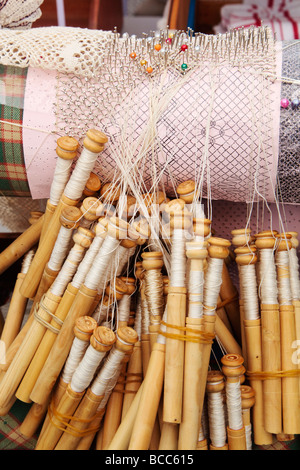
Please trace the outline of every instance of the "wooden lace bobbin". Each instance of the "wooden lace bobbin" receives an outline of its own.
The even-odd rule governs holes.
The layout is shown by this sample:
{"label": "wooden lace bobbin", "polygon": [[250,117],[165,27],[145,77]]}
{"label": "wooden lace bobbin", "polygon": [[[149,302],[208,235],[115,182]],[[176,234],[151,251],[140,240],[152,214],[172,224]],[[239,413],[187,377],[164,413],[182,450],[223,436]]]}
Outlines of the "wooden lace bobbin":
{"label": "wooden lace bobbin", "polygon": [[[276,241],[275,232],[271,231],[264,231],[255,235],[255,244],[258,249],[259,260],[258,264],[259,276],[259,290],[261,317],[262,355],[262,370],[268,372],[275,372],[281,370],[280,322],[279,311],[276,270],[274,258],[274,249]],[[272,378],[272,380],[263,380],[263,393],[264,401],[263,405],[264,413],[264,426],[266,431],[272,434],[276,434],[282,432],[282,409],[281,378]]]}
{"label": "wooden lace bobbin", "polygon": [[80,206],[81,216],[80,225],[87,228],[90,228],[97,219],[101,216],[103,216],[104,209],[104,205],[100,202],[100,200],[95,197],[86,197],[82,202]]}
{"label": "wooden lace bobbin", "polygon": [[60,218],[61,226],[59,230],[58,235],[51,253],[50,258],[45,267],[33,303],[32,310],[35,306],[52,285],[61,269],[67,255],[70,249],[70,244],[74,230],[79,227],[81,213],[78,207],[71,207],[67,207],[62,210]]}
{"label": "wooden lace bobbin", "polygon": [[[75,336],[72,347],[61,377],[57,388],[59,388],[59,393],[55,394],[56,403],[58,403],[66,388],[77,365],[83,356],[88,345],[92,334],[97,325],[96,321],[89,317],[85,316],[77,320],[74,329]],[[45,404],[41,405],[33,403],[19,429],[22,434],[29,437],[35,433],[46,413],[48,406],[48,401]]]}
{"label": "wooden lace bobbin", "polygon": [[63,193],[70,176],[72,164],[77,154],[78,146],[78,142],[71,137],[68,136],[58,137],[57,142],[56,153],[58,157],[56,163],[52,183],[51,183],[49,199],[47,201],[43,226],[41,236],[41,240],[42,240],[49,227],[52,217]]}
{"label": "wooden lace bobbin", "polygon": [[212,340],[215,334],[216,312],[217,302],[219,295],[220,286],[222,282],[222,278],[223,264],[225,259],[229,253],[230,242],[225,239],[217,237],[210,237],[208,244],[208,265],[205,275],[203,304],[203,331],[207,338],[211,338],[211,342],[208,341],[202,344],[202,365],[201,369],[199,398],[200,404],[199,415],[202,416],[203,406],[206,388],[206,382],[211,352]]}
{"label": "wooden lace bobbin", "polygon": [[197,450],[209,450],[208,447],[209,432],[208,427],[208,417],[206,412],[207,410],[207,406],[204,406],[203,409],[199,427],[199,431],[197,445]]}
{"label": "wooden lace bobbin", "polygon": [[142,315],[141,330],[141,338],[142,356],[143,372],[143,376],[145,376],[151,352],[150,341],[149,325],[150,321],[150,316],[147,299],[145,295],[145,289],[144,270],[142,267],[142,262],[137,262],[135,268],[135,275],[140,281],[140,299]]}
{"label": "wooden lace bobbin", "polygon": [[[73,373],[71,380],[68,384],[65,391],[57,405],[52,403],[49,409],[49,417],[47,425],[44,427],[36,447],[37,450],[50,450],[54,449],[65,429],[70,418],[74,413],[91,383],[98,368],[108,351],[110,351],[116,341],[116,337],[113,331],[103,326],[99,326],[94,331],[90,339],[90,344],[86,350],[84,355]],[[59,414],[68,417],[60,419]]]}
{"label": "wooden lace bobbin", "polygon": [[[163,415],[163,421],[177,424],[181,423],[182,413],[183,378],[184,364],[184,341],[178,338],[178,328],[185,328],[186,306],[186,256],[185,252],[186,232],[190,229],[192,222],[191,214],[186,211],[176,212],[170,211],[170,222],[173,230],[172,235],[171,264],[171,268],[169,289],[167,305],[167,324],[172,326],[167,327],[166,350]],[[173,207],[172,200],[169,204]],[[173,335],[176,335],[174,340]]]}
{"label": "wooden lace bobbin", "polygon": [[254,389],[250,386],[246,385],[241,385],[242,412],[244,427],[245,427],[246,441],[246,446],[247,450],[252,450],[252,432],[251,413],[251,409],[255,404],[255,393]]}
{"label": "wooden lace bobbin", "polygon": [[[244,324],[245,346],[247,357],[247,373],[262,371],[261,321],[260,317],[256,275],[257,249],[254,245],[240,247],[235,249],[236,261],[239,267],[240,287],[240,293],[244,300]],[[265,430],[264,421],[264,411],[263,382],[249,376],[250,386],[254,389],[256,398],[252,413],[253,419],[253,428],[254,442],[258,445],[268,445],[272,443],[272,434]]]}
{"label": "wooden lace bobbin", "polygon": [[43,214],[37,221],[37,222],[31,225],[20,235],[6,248],[0,253],[0,274],[1,274],[30,250],[38,243],[42,229],[44,218]]}
{"label": "wooden lace bobbin", "polygon": [[228,444],[229,450],[246,450],[246,442],[245,429],[243,424],[241,399],[240,378],[244,373],[245,369],[243,365],[243,358],[238,355],[229,354],[222,357],[221,361],[222,363],[222,371],[226,378],[226,400],[228,415],[228,424],[227,428]]}
{"label": "wooden lace bobbin", "polygon": [[283,434],[299,434],[300,430],[299,397],[299,376],[295,373],[298,370],[298,364],[293,358],[293,353],[296,342],[296,328],[294,307],[292,301],[292,295],[290,282],[289,257],[288,253],[292,246],[291,239],[293,235],[287,234],[277,234],[278,242],[275,257],[275,261],[277,269],[278,294],[279,304],[280,325],[281,345],[281,368],[284,373],[294,371],[294,377],[287,377],[283,376],[281,380],[282,384],[282,410]]}
{"label": "wooden lace bobbin", "polygon": [[180,199],[182,199],[186,204],[190,204],[196,200],[197,196],[197,195],[195,191],[196,187],[196,184],[194,180],[186,180],[178,185],[176,189],[176,191]]}
{"label": "wooden lace bobbin", "polygon": [[83,191],[83,196],[88,197],[95,197],[96,195],[100,190],[101,186],[101,182],[97,174],[93,172],[91,172],[89,177],[86,183],[85,187]]}
{"label": "wooden lace bobbin", "polygon": [[207,242],[193,242],[186,242],[186,255],[190,262],[188,293],[188,310],[186,320],[186,335],[187,339],[185,344],[183,402],[182,409],[182,417],[179,430],[178,450],[191,449],[196,449],[198,438],[199,429],[200,397],[197,392],[200,391],[199,382],[202,358],[202,342],[201,333],[203,325],[203,301],[204,271],[203,264],[208,255]]}
{"label": "wooden lace bobbin", "polygon": [[210,450],[228,450],[226,427],[226,423],[223,396],[223,391],[225,388],[225,383],[223,374],[220,371],[212,370],[208,371],[206,388],[208,408],[209,427],[210,437]]}
{"label": "wooden lace bobbin", "polygon": [[[90,425],[92,428],[89,432],[93,438],[97,431],[93,428],[99,428],[101,422],[104,414],[107,401],[118,379],[122,367],[122,363],[124,356],[132,351],[133,346],[137,340],[137,334],[131,327],[122,327],[117,330],[116,337],[116,342],[103,365],[87,390],[80,404],[76,410],[73,416],[81,421],[75,421],[74,425],[79,434],[71,435],[66,429],[55,448],[57,450],[75,450],[81,439],[85,438],[80,434],[88,429],[89,424],[86,420],[91,420]],[[90,440],[90,436],[87,436],[87,440]]]}
{"label": "wooden lace bobbin", "polygon": [[[287,233],[292,235],[291,241],[292,245],[291,249],[289,250],[290,272],[290,278],[292,297],[292,302],[294,307],[295,317],[296,334],[297,342],[300,338],[300,288],[299,265],[299,261],[297,252],[299,245],[298,232],[292,231]],[[298,361],[298,367],[300,370],[300,361]],[[300,378],[299,380],[299,392],[300,390]]]}
{"label": "wooden lace bobbin", "polygon": [[112,225],[109,221],[107,225],[107,234],[101,247],[89,271],[86,276],[85,280],[77,292],[58,335],[34,387],[30,398],[37,403],[42,403],[51,391],[64,364],[73,340],[73,329],[74,323],[78,317],[90,314],[96,296],[99,288],[104,290],[106,283],[106,269],[112,255],[119,243],[119,238],[122,238],[122,234],[123,230],[121,226]]}
{"label": "wooden lace bobbin", "polygon": [[[66,287],[72,278],[79,264],[83,257],[86,250],[90,245],[94,235],[91,231],[80,226],[73,236],[74,245],[70,251],[57,277],[45,295],[45,300],[49,294],[55,295],[58,299],[55,310],[51,310],[47,317],[43,314],[41,327],[42,325],[43,329],[39,329],[41,338],[38,344],[34,355],[31,360],[27,370],[19,385],[16,395],[21,401],[30,402],[30,395],[35,383],[53,345],[61,326],[62,320],[56,314],[57,309]],[[37,321],[40,322],[40,312],[38,309],[37,316]]]}
{"label": "wooden lace bobbin", "polygon": [[[158,411],[161,400],[164,380],[165,362],[165,346],[166,340],[165,336],[166,328],[164,324],[161,324],[160,333],[157,337],[157,341],[152,349],[145,377],[139,390],[136,395],[139,399],[138,407],[128,445],[128,450],[147,450],[149,449],[156,421]],[[130,412],[131,408],[125,416],[124,423],[125,423]],[[165,313],[162,319],[165,320]],[[142,393],[139,395],[140,389]],[[133,404],[136,402],[134,398]]]}
{"label": "wooden lace bobbin", "polygon": [[98,156],[100,152],[104,149],[104,145],[108,139],[102,132],[91,129],[87,133],[83,143],[83,149],[78,159],[75,167],[61,197],[56,209],[51,219],[51,222],[43,238],[43,243],[39,245],[38,249],[25,279],[22,285],[22,291],[23,295],[32,298],[35,294],[45,266],[49,258],[55,242],[59,229],[59,220],[62,209],[67,206],[76,206],[80,199],[87,180]]}
{"label": "wooden lace bobbin", "polygon": [[145,294],[147,301],[150,315],[149,320],[150,348],[155,344],[160,324],[164,309],[163,279],[161,270],[164,266],[163,255],[161,251],[156,252],[146,252],[142,253],[145,287]]}
{"label": "wooden lace bobbin", "polygon": [[34,255],[34,250],[30,250],[24,257],[22,264],[21,269],[17,276],[9,306],[8,310],[1,335],[1,340],[5,346],[5,351],[7,351],[9,347],[20,331],[27,305],[28,299],[21,294],[19,290],[28,269],[31,261]]}
{"label": "wooden lace bobbin", "polygon": [[134,277],[121,276],[119,279],[125,284],[126,290],[120,299],[118,303],[118,313],[117,328],[124,326],[130,326],[129,322],[131,311],[131,307],[132,297],[136,290],[136,281]]}

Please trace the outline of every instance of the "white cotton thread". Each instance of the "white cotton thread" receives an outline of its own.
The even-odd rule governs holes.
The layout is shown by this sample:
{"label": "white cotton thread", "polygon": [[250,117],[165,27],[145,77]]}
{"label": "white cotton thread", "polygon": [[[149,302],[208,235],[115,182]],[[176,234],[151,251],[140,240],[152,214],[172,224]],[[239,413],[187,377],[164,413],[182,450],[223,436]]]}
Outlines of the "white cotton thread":
{"label": "white cotton thread", "polygon": [[167,318],[167,306],[166,304],[162,320],[162,322],[160,325],[160,330],[157,336],[156,342],[164,345],[166,344],[166,337],[165,335],[167,331],[167,327],[164,323],[166,322]]}
{"label": "white cotton thread", "polygon": [[56,272],[60,270],[62,265],[69,250],[70,244],[71,239],[73,234],[73,230],[67,227],[61,226],[54,246],[48,263],[48,268]]}
{"label": "white cotton thread", "polygon": [[289,275],[290,271],[289,264],[289,256],[288,251],[277,251],[275,257],[276,266],[277,266],[278,295],[279,305],[292,305],[292,295]]}
{"label": "white cotton thread", "polygon": [[218,298],[220,290],[220,287],[222,283],[223,259],[213,258],[208,258],[208,265],[207,270],[205,274],[204,291],[204,309],[206,315],[213,315],[217,306]]}
{"label": "white cotton thread", "polygon": [[72,285],[79,289],[82,284],[84,283],[86,276],[90,269],[103,243],[104,239],[101,237],[96,236],[93,240],[90,246],[86,252],[84,257],[79,265],[77,270],[72,280]]}
{"label": "white cotton thread", "polygon": [[98,325],[102,324],[102,322],[108,319],[108,314],[110,309],[112,305],[112,303],[108,303],[107,305],[104,304],[102,300],[101,300],[95,309],[92,315],[93,318],[97,321]]}
{"label": "white cotton thread", "polygon": [[90,151],[84,147],[68,182],[65,188],[64,192],[65,196],[72,200],[77,200],[81,197],[87,181],[93,169],[96,160],[99,155]]}
{"label": "white cotton thread", "polygon": [[50,190],[49,201],[52,205],[57,206],[62,195],[64,191],[66,185],[69,178],[72,165],[72,160],[63,159],[58,157],[55,168],[53,179]]}
{"label": "white cotton thread", "polygon": [[98,351],[90,344],[87,349],[81,361],[78,365],[72,377],[70,384],[72,390],[79,393],[85,390],[90,384],[93,379],[94,375],[102,360],[106,354],[106,351]]}
{"label": "white cotton thread", "polygon": [[228,413],[228,422],[229,428],[233,430],[238,430],[243,428],[242,406],[240,384],[239,380],[235,382],[230,382],[226,381],[226,401]]}
{"label": "white cotton thread", "polygon": [[222,392],[216,392],[214,393],[208,393],[207,403],[208,407],[209,430],[210,438],[212,445],[217,448],[222,447],[226,444],[226,440],[227,436],[226,431],[225,414],[224,409],[223,396]]}
{"label": "white cotton thread", "polygon": [[171,262],[171,266],[170,285],[173,287],[185,287],[186,281],[186,264],[185,241],[185,235],[183,230],[175,228],[173,232],[172,239]]}
{"label": "white cotton thread", "polygon": [[22,263],[21,270],[20,272],[24,274],[26,274],[28,271],[34,256],[36,251],[35,249],[31,249],[33,250],[29,250],[24,256]]}
{"label": "white cotton thread", "polygon": [[112,256],[114,256],[115,251],[118,246],[119,242],[118,240],[108,235],[107,235],[88,273],[85,280],[85,286],[93,290],[97,290],[100,285],[104,287],[104,282],[107,278],[107,272]]}
{"label": "white cotton thread", "polygon": [[246,446],[246,450],[252,450],[252,426],[253,425],[249,424],[244,427],[245,428]]}
{"label": "white cotton thread", "polygon": [[106,389],[109,384],[114,378],[116,374],[124,357],[125,353],[114,347],[110,352],[105,361],[98,374],[91,385],[91,390],[94,395],[99,396],[104,395]]}
{"label": "white cotton thread", "polygon": [[244,311],[245,320],[254,320],[259,319],[259,304],[258,299],[257,288],[256,269],[255,264],[251,264],[247,265],[243,265],[239,266],[240,277],[240,281],[241,297],[243,299]]}
{"label": "white cotton thread", "polygon": [[188,301],[189,299],[188,308],[188,317],[193,318],[201,318],[203,314],[203,298],[204,276],[204,272],[201,270],[197,271],[193,270],[189,270]]}
{"label": "white cotton thread", "polygon": [[290,278],[290,282],[291,286],[292,298],[295,302],[300,300],[300,287],[299,266],[299,262],[296,249],[292,247],[289,251],[289,256]]}
{"label": "white cotton thread", "polygon": [[269,249],[259,249],[259,269],[260,273],[259,276],[260,280],[259,289],[259,296],[262,304],[267,304],[276,305],[278,302],[277,279],[276,272],[273,250]]}
{"label": "white cotton thread", "polygon": [[89,344],[89,341],[84,341],[80,339],[75,336],[70,351],[69,355],[64,366],[62,374],[62,378],[63,382],[69,384],[74,372],[82,359]]}
{"label": "white cotton thread", "polygon": [[79,264],[83,257],[85,249],[82,247],[77,245],[73,245],[75,246],[70,250],[69,254],[51,287],[51,292],[55,295],[62,296],[67,286],[71,280],[75,273]]}

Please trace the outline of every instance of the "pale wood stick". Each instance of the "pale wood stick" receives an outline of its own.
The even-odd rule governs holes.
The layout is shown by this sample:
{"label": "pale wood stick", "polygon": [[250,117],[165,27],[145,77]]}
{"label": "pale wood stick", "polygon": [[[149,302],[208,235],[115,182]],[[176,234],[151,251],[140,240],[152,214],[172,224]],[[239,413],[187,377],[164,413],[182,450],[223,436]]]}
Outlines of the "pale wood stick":
{"label": "pale wood stick", "polygon": [[142,383],[142,352],[141,343],[139,340],[134,346],[133,350],[130,357],[127,369],[127,373],[126,377],[127,379],[125,383],[125,392],[123,400],[122,415],[122,419],[124,419],[137,391]]}
{"label": "pale wood stick", "polygon": [[36,245],[39,240],[43,224],[44,216],[43,214],[37,221],[28,228],[11,243],[6,249],[1,252],[0,257],[0,274],[1,274],[24,255],[26,253]]}
{"label": "pale wood stick", "polygon": [[23,435],[29,438],[33,437],[38,431],[41,424],[45,418],[47,411],[49,403],[47,400],[43,405],[38,405],[40,404],[33,403],[24,419],[19,428],[19,432]]}
{"label": "pale wood stick", "polygon": [[[282,370],[281,369],[280,323],[277,284],[273,286],[274,293],[271,300],[269,300],[268,292],[265,292],[266,276],[270,276],[268,269],[276,272],[273,252],[276,241],[275,232],[269,231],[265,231],[255,235],[255,244],[258,249],[260,259],[262,250],[266,250],[266,253],[270,253],[270,258],[267,262],[269,266],[261,267],[262,262],[259,258],[259,270],[265,269],[265,272],[260,272],[260,285],[259,283],[260,295],[261,322],[262,338],[262,370],[268,372],[274,372]],[[282,403],[281,378],[275,378],[271,380],[263,380],[263,386],[264,408],[264,426],[266,431],[272,434],[276,434],[282,432]]]}
{"label": "pale wood stick", "polygon": [[[259,314],[258,295],[254,298],[251,290],[251,310],[256,306],[257,312],[257,318],[253,318],[253,314],[250,316],[249,308],[247,307],[249,300],[245,301],[244,326],[243,328],[245,341],[244,346],[247,356],[247,372],[257,372],[262,371],[262,357],[261,334],[261,320]],[[255,393],[255,402],[252,410],[253,430],[253,434],[254,442],[258,445],[271,445],[273,441],[273,435],[265,430],[264,421],[264,412],[263,385],[261,380],[249,377],[249,382]],[[256,273],[255,266],[257,262],[257,250],[255,246],[250,246],[240,247],[235,250],[236,256],[236,261],[239,267],[240,285],[241,291],[247,291],[249,287],[245,278],[245,272],[252,270],[254,279],[256,279]],[[250,294],[246,294],[248,298]],[[257,288],[256,283],[254,288]]]}
{"label": "pale wood stick", "polygon": [[224,307],[226,311],[234,332],[237,341],[241,344],[241,329],[240,316],[239,303],[238,292],[231,279],[226,263],[224,263],[223,268],[222,279],[222,283],[220,289],[220,295],[222,302],[232,298],[232,301],[227,303]]}
{"label": "pale wood stick", "polygon": [[1,340],[5,345],[6,352],[20,331],[26,309],[28,301],[29,300],[20,293],[20,287],[22,283],[30,264],[31,260],[34,255],[34,250],[30,250],[24,257],[21,269],[17,276],[13,292],[1,335]]}
{"label": "pale wood stick", "polygon": [[[102,132],[94,130],[89,130],[83,142],[84,148],[78,160],[75,168],[66,186],[63,194],[51,219],[51,223],[46,233],[43,238],[43,243],[39,245],[38,249],[27,275],[22,284],[22,291],[23,295],[32,298],[36,292],[45,266],[49,258],[55,242],[59,229],[59,220],[62,209],[67,206],[76,206],[79,201],[86,181],[81,177],[83,165],[86,172],[89,165],[91,171],[100,152],[104,149],[104,145],[107,141],[107,137]],[[74,148],[78,148],[78,144],[74,138]],[[82,179],[79,184],[80,177]],[[75,185],[76,190],[73,189]]]}
{"label": "pale wood stick", "polygon": [[[75,433],[69,434],[67,428],[61,437],[54,450],[75,450],[81,438],[81,433],[87,430],[89,423],[86,421],[95,417],[99,426],[104,414],[106,403],[117,380],[122,366],[119,361],[119,365],[115,371],[110,371],[110,364],[109,357],[102,367],[92,383],[86,392],[79,406],[74,413],[73,417],[81,420],[73,422],[78,434]],[[131,351],[134,344],[137,340],[137,334],[131,327],[123,327],[118,329],[116,334],[117,338],[115,345],[110,354],[115,356],[120,361]],[[95,435],[97,431],[93,430],[91,433]],[[93,420],[90,424],[94,425]],[[114,377],[111,376],[112,372]],[[116,350],[118,354],[116,355]]]}
{"label": "pale wood stick", "polygon": [[[296,342],[296,328],[294,307],[292,301],[292,295],[290,283],[289,264],[289,259],[288,252],[292,247],[291,239],[293,235],[287,234],[278,234],[277,237],[279,241],[276,251],[275,260],[277,268],[277,272],[280,324],[281,346],[281,368],[283,372],[288,371],[294,371],[298,370],[298,365],[293,359],[291,348]],[[299,434],[300,430],[299,386],[299,379],[296,375],[293,377],[282,377],[282,410],[283,434]],[[285,255],[282,260],[281,255]]]}
{"label": "pale wood stick", "polygon": [[167,422],[163,423],[161,433],[158,450],[178,450],[178,446],[179,424],[173,423],[165,423]]}
{"label": "pale wood stick", "polygon": [[[230,354],[222,357],[221,361],[222,363],[222,370],[226,378],[226,395],[228,415],[228,424],[227,428],[228,444],[229,450],[246,450],[246,442],[245,429],[243,424],[240,385],[240,377],[244,374],[245,370],[243,363],[243,359],[240,355]],[[231,384],[235,384],[235,386],[239,387],[239,395],[240,403],[233,404],[231,396],[229,391]],[[235,414],[240,414],[240,423],[236,423],[231,415],[233,407],[235,407]]]}
{"label": "pale wood stick", "polygon": [[255,403],[255,390],[251,387],[247,385],[241,385],[242,412],[246,436],[246,444],[247,450],[252,450],[252,427],[251,414],[251,410]]}

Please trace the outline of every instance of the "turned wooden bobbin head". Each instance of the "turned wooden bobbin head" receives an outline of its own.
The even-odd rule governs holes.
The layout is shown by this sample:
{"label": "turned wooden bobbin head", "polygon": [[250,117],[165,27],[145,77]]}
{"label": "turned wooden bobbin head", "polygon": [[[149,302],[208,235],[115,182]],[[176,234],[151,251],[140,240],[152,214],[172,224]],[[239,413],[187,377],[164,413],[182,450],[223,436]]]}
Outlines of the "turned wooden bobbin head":
{"label": "turned wooden bobbin head", "polygon": [[78,227],[77,232],[73,235],[73,239],[75,243],[83,247],[84,248],[89,248],[95,235],[94,234],[93,232],[83,227]]}
{"label": "turned wooden bobbin head", "polygon": [[89,196],[91,197],[86,197],[83,201],[80,208],[81,214],[82,215],[83,215],[85,219],[92,222],[93,221],[99,218],[99,217],[102,213],[103,209],[103,205],[97,197]]}
{"label": "turned wooden bobbin head", "polygon": [[224,375],[220,372],[222,371],[214,370],[209,370],[207,376],[207,380],[206,389],[208,393],[214,393],[221,392],[224,390],[225,386],[225,382]]}
{"label": "turned wooden bobbin head", "polygon": [[106,287],[105,292],[108,297],[113,298],[117,300],[121,300],[122,297],[126,294],[128,294],[128,287],[127,285],[121,278],[117,277]]}
{"label": "turned wooden bobbin head", "polygon": [[97,326],[97,323],[95,319],[89,316],[83,316],[78,318],[75,322],[74,330],[73,330],[76,337],[84,341],[89,341],[91,336],[93,332]]}
{"label": "turned wooden bobbin head", "polygon": [[294,231],[293,231],[286,232],[292,236],[291,240],[292,246],[293,248],[297,249],[299,245],[298,234],[298,232]]}
{"label": "turned wooden bobbin head", "polygon": [[292,235],[288,233],[284,234],[284,233],[280,234],[277,234],[276,238],[278,239],[276,249],[278,251],[289,251],[292,247]]}
{"label": "turned wooden bobbin head", "polygon": [[255,390],[250,386],[246,385],[242,385],[241,388],[242,410],[243,409],[249,409],[254,406],[255,402]]}
{"label": "turned wooden bobbin head", "polygon": [[127,288],[126,296],[127,295],[131,295],[135,292],[136,288],[136,280],[134,277],[120,276],[120,279],[126,284]]}
{"label": "turned wooden bobbin head", "polygon": [[178,185],[176,189],[176,191],[179,196],[179,198],[185,201],[185,203],[192,203],[196,196],[195,195],[195,190],[196,186],[195,181],[191,180],[186,180]]}
{"label": "turned wooden bobbin head", "polygon": [[277,240],[276,235],[279,233],[276,231],[263,231],[256,234],[255,235],[255,246],[259,249],[273,249],[275,245]]}
{"label": "turned wooden bobbin head", "polygon": [[57,139],[57,145],[56,152],[59,157],[66,160],[71,160],[75,158],[76,156],[79,145],[78,141],[74,138],[69,136],[64,136]]}
{"label": "turned wooden bobbin head", "polygon": [[79,208],[74,206],[70,206],[63,209],[60,216],[60,224],[69,229],[77,228],[79,225],[82,214]]}
{"label": "turned wooden bobbin head", "polygon": [[133,217],[136,214],[137,210],[137,201],[135,197],[131,195],[126,195],[126,203],[124,209],[127,219],[129,219]]}
{"label": "turned wooden bobbin head", "polygon": [[148,222],[144,219],[143,218],[137,221],[133,221],[129,226],[128,231],[128,237],[137,243],[135,244],[142,245],[149,239],[151,233],[150,228]]}
{"label": "turned wooden bobbin head", "polygon": [[211,220],[209,219],[195,218],[193,218],[193,232],[195,236],[197,236],[205,238],[209,236],[211,232]]}
{"label": "turned wooden bobbin head", "polygon": [[174,212],[170,213],[170,226],[171,230],[173,230],[180,229],[185,231],[190,232],[192,227],[192,215],[189,211],[185,210],[181,210],[183,211]]}
{"label": "turned wooden bobbin head", "polygon": [[102,238],[105,238],[107,233],[108,219],[105,217],[100,217],[98,220],[98,222],[94,227],[93,229],[95,233],[95,236],[98,236]]}
{"label": "turned wooden bobbin head", "polygon": [[124,221],[124,220],[114,216],[110,218],[109,219],[107,226],[107,231],[108,235],[115,238],[119,240],[124,240],[127,238],[128,234],[129,226],[128,222]]}
{"label": "turned wooden bobbin head", "polygon": [[104,149],[104,145],[108,142],[108,139],[106,135],[102,132],[96,129],[89,129],[86,134],[86,136],[84,139],[83,144],[86,149],[94,153],[98,153],[102,151]]}
{"label": "turned wooden bobbin head", "polygon": [[234,251],[236,255],[235,259],[237,264],[242,265],[256,264],[258,258],[257,255],[257,250],[256,246],[252,245],[248,246],[245,246],[237,248]]}
{"label": "turned wooden bobbin head", "polygon": [[117,334],[116,347],[120,350],[126,353],[128,353],[132,352],[134,344],[138,341],[138,335],[136,331],[132,328],[127,326],[119,328],[118,327]]}
{"label": "turned wooden bobbin head", "polygon": [[39,211],[31,211],[30,214],[30,218],[28,220],[31,225],[32,225],[37,222],[44,213]]}
{"label": "turned wooden bobbin head", "polygon": [[164,209],[164,213],[166,216],[167,220],[169,220],[172,214],[176,213],[181,212],[184,210],[185,206],[185,201],[181,199],[177,198],[172,200],[165,204]]}
{"label": "turned wooden bobbin head", "polygon": [[95,349],[100,352],[104,352],[110,350],[113,345],[116,341],[116,335],[111,329],[104,326],[99,326],[94,329],[94,330],[92,335],[90,339],[90,343],[94,349]]}
{"label": "turned wooden bobbin head", "polygon": [[226,355],[221,358],[222,367],[222,371],[224,375],[225,375],[227,380],[239,381],[241,376],[245,373],[246,370],[243,364],[244,360],[242,356],[238,354],[231,353]]}
{"label": "turned wooden bobbin head", "polygon": [[164,265],[163,257],[163,253],[159,251],[155,252],[145,252],[141,255],[143,259],[142,266],[145,270],[157,269],[161,269]]}
{"label": "turned wooden bobbin head", "polygon": [[196,241],[186,242],[186,254],[187,258],[192,259],[196,259],[203,260],[207,258],[208,254],[208,243],[205,241],[201,242],[203,241],[198,242]]}
{"label": "turned wooden bobbin head", "polygon": [[135,311],[130,311],[129,315],[128,322],[127,326],[134,327],[135,321]]}
{"label": "turned wooden bobbin head", "polygon": [[100,190],[101,186],[101,182],[98,176],[93,172],[91,172],[89,177],[86,183],[85,187],[83,191],[83,195],[88,197],[92,197],[93,196]]}
{"label": "turned wooden bobbin head", "polygon": [[169,287],[170,281],[168,277],[167,276],[163,276],[163,292],[164,296],[167,296],[169,292]]}
{"label": "turned wooden bobbin head", "polygon": [[246,245],[249,245],[254,242],[255,238],[254,236],[251,236],[251,229],[249,228],[243,228],[241,229],[236,229],[231,231],[232,239],[232,245],[238,247],[242,247]]}
{"label": "turned wooden bobbin head", "polygon": [[142,280],[144,277],[144,271],[145,271],[143,267],[143,262],[141,261],[139,261],[135,263],[135,270],[134,272],[136,279]]}
{"label": "turned wooden bobbin head", "polygon": [[152,195],[153,204],[160,206],[167,200],[166,195],[164,191],[156,190],[158,191],[153,192]]}
{"label": "turned wooden bobbin head", "polygon": [[103,185],[100,190],[100,195],[105,203],[110,204],[115,204],[119,199],[121,192],[121,190],[120,185],[114,182],[108,182]]}
{"label": "turned wooden bobbin head", "polygon": [[224,259],[229,255],[229,248],[231,244],[230,241],[222,238],[216,237],[210,237],[208,244],[208,253],[211,258]]}

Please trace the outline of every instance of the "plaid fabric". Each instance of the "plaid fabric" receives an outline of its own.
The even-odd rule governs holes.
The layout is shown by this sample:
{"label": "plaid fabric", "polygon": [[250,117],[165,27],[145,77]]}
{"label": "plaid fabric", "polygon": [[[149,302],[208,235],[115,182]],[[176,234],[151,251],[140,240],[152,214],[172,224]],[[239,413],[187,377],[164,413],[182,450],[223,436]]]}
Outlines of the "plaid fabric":
{"label": "plaid fabric", "polygon": [[[0,196],[30,196],[30,192],[26,173],[23,150],[22,135],[22,127],[24,100],[24,94],[26,82],[27,69],[23,68],[8,66],[4,66],[0,64]],[[3,121],[8,121],[17,125],[13,125],[3,123]]]}
{"label": "plaid fabric", "polygon": [[17,400],[7,415],[0,417],[0,450],[33,450],[35,447],[37,439],[36,436],[31,438],[27,438],[20,433],[18,429],[25,417],[30,408],[31,404],[26,404],[21,402]]}

